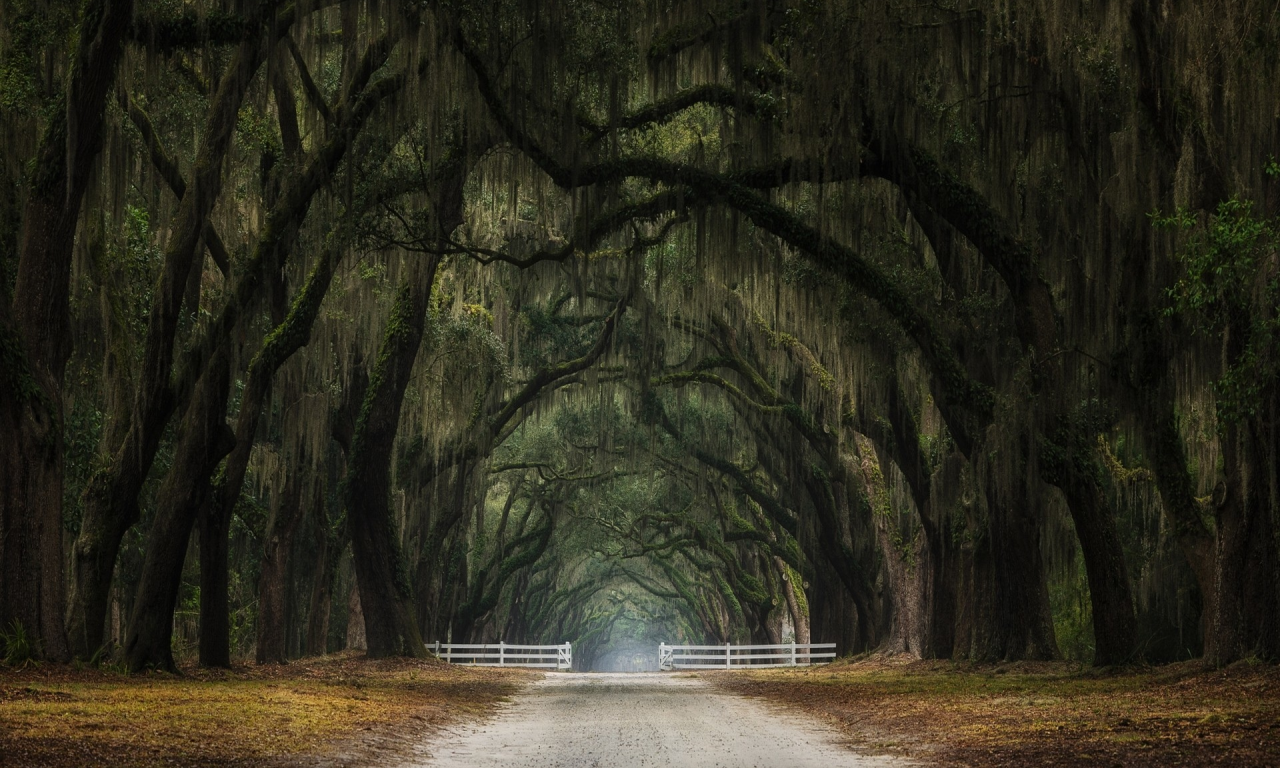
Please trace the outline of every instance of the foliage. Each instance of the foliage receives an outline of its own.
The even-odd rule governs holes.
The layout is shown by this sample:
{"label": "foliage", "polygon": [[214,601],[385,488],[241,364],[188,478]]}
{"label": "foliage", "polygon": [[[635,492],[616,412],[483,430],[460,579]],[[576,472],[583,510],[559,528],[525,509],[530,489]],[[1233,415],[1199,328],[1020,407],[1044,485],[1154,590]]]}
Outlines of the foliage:
{"label": "foliage", "polygon": [[1055,636],[1064,659],[1086,665],[1092,663],[1095,650],[1090,596],[1083,558],[1076,553],[1063,568],[1049,579],[1050,606],[1054,623]]}
{"label": "foliage", "polygon": [[1156,227],[1183,230],[1184,243],[1176,255],[1183,272],[1168,293],[1172,305],[1167,312],[1186,319],[1195,333],[1220,338],[1224,346],[1224,367],[1214,386],[1220,423],[1225,426],[1258,415],[1266,392],[1280,379],[1280,244],[1280,224],[1256,216],[1254,202],[1232,198],[1219,204],[1215,212],[1201,220],[1184,209],[1167,216],[1152,215]]}
{"label": "foliage", "polygon": [[6,666],[24,666],[40,657],[37,639],[31,637],[18,619],[14,619],[7,628],[0,628],[0,657]]}

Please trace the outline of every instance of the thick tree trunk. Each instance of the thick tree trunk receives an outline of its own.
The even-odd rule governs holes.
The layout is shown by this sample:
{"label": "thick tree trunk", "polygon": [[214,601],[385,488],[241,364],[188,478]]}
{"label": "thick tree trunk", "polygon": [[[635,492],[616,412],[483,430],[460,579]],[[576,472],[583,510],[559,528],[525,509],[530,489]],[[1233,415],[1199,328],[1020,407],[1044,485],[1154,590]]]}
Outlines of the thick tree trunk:
{"label": "thick tree trunk", "polygon": [[[22,233],[12,303],[0,312],[0,443],[6,453],[0,467],[0,587],[0,626],[21,625],[47,658],[64,662],[71,654],[65,627],[65,596],[62,533],[63,460],[62,452],[62,380],[71,349],[69,300],[72,250],[81,204],[102,143],[105,100],[113,84],[133,8],[132,0],[97,0],[84,5],[75,56],[65,98],[66,110],[55,110],[40,145],[23,214]],[[105,619],[105,594],[95,624],[100,635]]]}
{"label": "thick tree trunk", "polygon": [[1062,491],[1071,514],[1085,565],[1090,594],[1095,643],[1094,666],[1106,666],[1125,663],[1131,660],[1136,648],[1136,622],[1131,591],[1113,510],[1100,483],[1102,469],[1093,453],[1094,449],[1085,435],[1060,431],[1056,443],[1042,442],[1039,458],[1042,477]]}
{"label": "thick tree trunk", "polygon": [[[1214,600],[1217,613],[1210,618],[1209,661],[1220,666],[1251,655],[1266,660],[1280,660],[1280,549],[1275,518],[1280,484],[1277,477],[1276,426],[1247,420],[1224,430],[1222,444],[1225,481],[1214,497],[1217,504],[1217,567]],[[1277,415],[1274,401],[1262,410],[1273,418]]]}
{"label": "thick tree trunk", "polygon": [[[308,656],[323,655],[328,652],[328,637],[330,624],[335,565],[332,551],[337,548],[332,545],[326,532],[322,532],[318,537],[318,551],[316,559],[316,573],[312,586],[307,615],[308,621],[305,651]],[[319,513],[322,525],[327,524],[321,504]]]}
{"label": "thick tree trunk", "polygon": [[230,668],[230,623],[228,581],[228,538],[232,512],[217,501],[215,493],[201,505],[199,516],[200,572],[200,619],[199,662],[202,667]]}
{"label": "thick tree trunk", "polygon": [[1106,666],[1131,662],[1136,648],[1136,620],[1126,567],[1113,512],[1101,489],[1092,480],[1081,480],[1067,482],[1066,495],[1085,564],[1090,594],[1095,643],[1094,666]]}
{"label": "thick tree trunk", "polygon": [[911,518],[895,509],[877,452],[869,439],[861,435],[855,435],[861,479],[866,496],[871,505],[875,536],[884,559],[884,565],[889,598],[887,609],[888,631],[884,648],[891,652],[921,656],[924,642],[922,629],[924,624],[920,576],[918,561],[923,533],[906,523]]}
{"label": "thick tree trunk", "polygon": [[217,355],[198,384],[196,393],[180,427],[174,462],[158,494],[156,517],[146,537],[144,565],[125,645],[125,657],[131,671],[140,671],[147,668],[174,669],[171,642],[173,617],[190,536],[201,506],[206,501],[211,490],[209,477],[213,467],[231,450],[235,439],[225,420],[226,398],[230,385],[229,363],[224,355]]}
{"label": "thick tree trunk", "polygon": [[923,533],[917,555],[918,578],[921,604],[919,609],[921,642],[920,653],[922,658],[952,658],[955,645],[955,582],[954,575],[958,568],[955,548],[947,546],[941,528],[931,519],[924,519],[922,527]]}
{"label": "thick tree trunk", "polygon": [[406,568],[389,502],[391,455],[399,423],[404,394],[421,344],[427,308],[439,258],[432,256],[414,265],[398,293],[364,401],[352,446],[344,492],[369,653],[372,658],[395,655],[424,656],[426,652],[419,634]]}
{"label": "thick tree trunk", "polygon": [[[860,409],[853,417],[857,430],[872,438],[882,468],[892,462],[902,474],[911,493],[920,531],[911,545],[914,559],[905,593],[898,596],[898,605],[907,607],[914,616],[913,640],[903,638],[893,642],[909,647],[922,658],[950,658],[955,645],[957,552],[955,547],[948,547],[943,532],[949,528],[944,510],[953,510],[957,504],[956,490],[962,487],[966,459],[954,452],[944,458],[938,467],[932,467],[922,448],[916,417],[905,401],[901,387],[895,376],[887,382],[884,402],[877,410],[887,418],[883,420],[866,417],[871,408]],[[907,631],[905,624],[900,628],[895,624],[894,632]]]}
{"label": "thick tree trunk", "polygon": [[4,441],[4,450],[0,452],[0,494],[4,494],[0,514],[0,627],[10,632],[17,624],[35,644],[38,655],[59,662],[70,658],[63,621],[64,604],[61,533],[62,459],[61,408],[45,408],[43,403],[25,402],[0,388],[0,431],[0,441]]}
{"label": "thick tree trunk", "polygon": [[[301,467],[294,466],[274,507],[265,532],[258,596],[258,625],[256,659],[258,664],[286,664],[288,657],[287,631],[289,578],[289,567],[294,534],[301,519],[305,505]],[[295,465],[303,461],[299,458]]]}
{"label": "thick tree trunk", "polygon": [[987,446],[982,453],[986,514],[975,514],[969,521],[972,539],[971,591],[968,597],[972,610],[969,640],[958,649],[962,656],[981,661],[1012,660],[1043,660],[1056,658],[1058,653],[1049,606],[1047,583],[1041,550],[1042,512],[1030,489],[1024,466],[1028,450],[1026,436],[1003,446]]}

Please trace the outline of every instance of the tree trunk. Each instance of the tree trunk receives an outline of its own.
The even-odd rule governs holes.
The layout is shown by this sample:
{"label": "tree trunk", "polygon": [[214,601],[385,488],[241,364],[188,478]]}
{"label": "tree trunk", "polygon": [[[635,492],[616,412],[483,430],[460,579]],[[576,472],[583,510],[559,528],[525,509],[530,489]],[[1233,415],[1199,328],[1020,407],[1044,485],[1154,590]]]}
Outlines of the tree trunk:
{"label": "tree trunk", "polygon": [[[340,540],[335,536],[327,514],[324,496],[315,506],[316,556],[316,574],[313,580],[308,610],[308,625],[306,643],[306,654],[314,656],[328,654],[328,641],[334,585],[339,558],[345,547],[345,539]],[[333,478],[331,466],[328,478]]]}
{"label": "tree trunk", "polygon": [[1047,585],[1041,550],[1041,512],[1029,487],[1025,466],[1028,445],[1025,433],[1021,438],[998,446],[988,445],[976,452],[984,463],[980,475],[985,499],[976,500],[965,523],[969,540],[965,602],[958,620],[967,636],[958,636],[958,655],[978,661],[1017,660],[1046,660],[1058,657],[1049,605]]}
{"label": "tree trunk", "polygon": [[799,597],[803,592],[803,584],[795,584],[790,570],[779,556],[774,556],[774,561],[782,582],[782,587],[794,632],[796,643],[807,644],[811,642],[810,625],[810,619],[807,600],[802,608]]}
{"label": "tree trunk", "polygon": [[226,399],[230,384],[229,363],[225,354],[218,354],[198,383],[196,393],[180,427],[174,462],[158,494],[156,518],[146,537],[144,565],[125,645],[125,654],[130,670],[135,672],[149,668],[175,670],[171,646],[173,617],[190,535],[200,508],[211,491],[209,476],[213,468],[232,448],[235,439],[225,421]]}
{"label": "tree trunk", "polygon": [[0,389],[0,398],[6,401],[0,408],[0,439],[5,445],[0,462],[0,494],[4,495],[0,512],[0,626],[7,632],[18,624],[37,645],[37,654],[55,661],[66,661],[70,657],[63,622],[64,599],[61,556],[62,446],[60,406],[46,409],[42,403],[25,403]]}
{"label": "tree trunk", "polygon": [[1100,483],[1102,471],[1086,436],[1073,431],[1059,430],[1057,442],[1042,442],[1039,460],[1042,477],[1062,491],[1071,514],[1085,565],[1090,595],[1095,643],[1094,666],[1106,666],[1121,664],[1131,660],[1136,648],[1136,620],[1127,572],[1113,510]]}
{"label": "tree trunk", "polygon": [[199,517],[200,569],[200,619],[199,662],[202,667],[230,668],[230,624],[228,582],[228,538],[232,512],[212,494],[201,506]]}
{"label": "tree trunk", "polygon": [[[421,346],[428,306],[440,260],[439,255],[417,256],[398,292],[367,387],[347,458],[348,469],[343,491],[352,543],[353,559],[370,656],[406,655],[423,658],[427,653],[420,636],[408,574],[390,504],[390,473],[393,449],[406,390]],[[442,236],[453,231],[463,222],[463,186],[470,168],[460,155],[439,169],[438,196],[431,212],[436,231]]]}
{"label": "tree trunk", "polygon": [[[1222,441],[1225,481],[1215,495],[1218,522],[1217,567],[1214,604],[1217,610],[1210,623],[1209,661],[1219,666],[1250,656],[1272,661],[1280,658],[1280,560],[1276,531],[1277,483],[1276,427],[1253,420],[1246,420],[1225,429]],[[1265,405],[1262,412],[1276,416],[1273,402],[1269,410]]]}
{"label": "tree trunk", "polygon": [[[445,629],[452,621],[459,636],[470,637],[473,616],[458,615],[458,603],[448,599],[453,588],[467,581],[465,554],[457,551],[458,538],[452,534],[470,506],[476,503],[468,494],[474,462],[464,460],[446,473],[436,473],[431,500],[435,502],[435,512],[425,525],[427,530],[420,538],[415,574],[417,593],[416,607],[420,611],[421,625],[426,638],[442,637]],[[503,514],[509,513],[515,494],[511,493]],[[463,556],[460,562],[455,555]]]}
{"label": "tree trunk", "polygon": [[419,634],[406,567],[389,500],[392,453],[405,393],[421,343],[429,298],[439,260],[433,256],[414,264],[398,292],[361,411],[349,459],[344,492],[353,547],[353,558],[365,621],[369,655],[375,657],[402,655],[421,657],[427,654]]}
{"label": "tree trunk", "polygon": [[268,522],[265,534],[259,586],[259,606],[256,660],[258,664],[285,664],[288,658],[287,637],[289,563],[294,535],[304,507],[301,464],[303,459],[299,458],[290,472]]}
{"label": "tree trunk", "polygon": [[330,623],[333,586],[333,566],[328,555],[328,543],[322,544],[317,559],[318,572],[313,582],[308,609],[308,620],[305,653],[311,656],[324,655],[328,653],[328,638]]}
{"label": "tree trunk", "polygon": [[[66,110],[54,110],[41,142],[23,213],[21,241],[12,301],[0,310],[0,445],[6,446],[0,467],[0,579],[0,626],[21,625],[39,646],[42,656],[61,662],[71,657],[65,625],[65,590],[62,535],[63,458],[62,381],[71,350],[69,298],[73,242],[84,193],[101,148],[106,97],[114,82],[133,8],[132,0],[97,0],[85,4],[78,32],[79,41],[65,97]],[[99,638],[105,621],[105,593],[98,607],[96,628]]]}
{"label": "tree trunk", "polygon": [[250,36],[239,46],[210,106],[209,119],[196,160],[194,176],[182,199],[166,250],[159,284],[150,312],[131,424],[124,441],[91,478],[85,487],[82,529],[73,549],[71,626],[77,654],[90,655],[101,643],[102,619],[120,544],[124,535],[138,519],[137,496],[151,468],[163,432],[177,404],[171,384],[175,342],[185,290],[209,215],[219,197],[223,182],[223,161],[232,141],[242,99],[259,66],[265,47],[257,36]]}
{"label": "tree trunk", "polygon": [[346,648],[352,650],[367,650],[366,625],[360,597],[358,577],[352,583],[348,596],[348,619],[346,635]]}

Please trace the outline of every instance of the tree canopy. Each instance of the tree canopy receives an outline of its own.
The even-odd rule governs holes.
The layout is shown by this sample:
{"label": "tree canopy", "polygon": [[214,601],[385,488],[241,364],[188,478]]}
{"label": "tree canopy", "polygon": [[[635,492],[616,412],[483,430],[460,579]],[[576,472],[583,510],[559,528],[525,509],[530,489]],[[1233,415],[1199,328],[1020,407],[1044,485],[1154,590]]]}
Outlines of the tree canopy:
{"label": "tree canopy", "polygon": [[0,618],[7,655],[89,660],[118,655],[132,670],[175,667],[175,649],[216,667],[248,653],[265,663],[355,646],[375,655],[424,655],[433,641],[574,642],[580,665],[624,666],[659,642],[835,642],[845,655],[880,648],[934,659],[1077,659],[1105,666],[1139,660],[1280,658],[1280,241],[1280,10],[1263,0],[1210,7],[1178,2],[812,2],[808,0],[335,2],[100,0],[50,4],[2,0],[0,21]]}

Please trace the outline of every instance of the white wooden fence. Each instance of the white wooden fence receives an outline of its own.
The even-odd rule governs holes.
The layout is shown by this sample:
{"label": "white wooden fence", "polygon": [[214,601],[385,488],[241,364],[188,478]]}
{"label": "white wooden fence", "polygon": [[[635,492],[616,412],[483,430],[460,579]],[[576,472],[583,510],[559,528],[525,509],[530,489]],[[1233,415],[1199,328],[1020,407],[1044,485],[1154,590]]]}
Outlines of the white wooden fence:
{"label": "white wooden fence", "polygon": [[659,669],[664,671],[676,669],[721,669],[799,666],[828,663],[836,657],[835,643],[754,645],[668,645],[664,643],[659,645]]}
{"label": "white wooden fence", "polygon": [[565,669],[572,668],[572,648],[569,642],[558,645],[518,645],[502,642],[491,644],[461,644],[435,642],[434,652],[437,657],[450,663],[480,666],[510,666]]}

